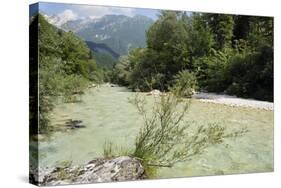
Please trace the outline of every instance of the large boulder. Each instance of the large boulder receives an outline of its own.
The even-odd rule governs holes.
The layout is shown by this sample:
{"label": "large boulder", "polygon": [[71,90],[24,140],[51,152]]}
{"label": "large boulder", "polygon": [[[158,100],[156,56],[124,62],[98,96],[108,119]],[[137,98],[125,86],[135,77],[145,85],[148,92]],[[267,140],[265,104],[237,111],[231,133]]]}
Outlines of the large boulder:
{"label": "large boulder", "polygon": [[119,181],[125,181],[143,179],[146,177],[144,169],[141,163],[138,159],[132,157],[124,156],[108,159],[97,159],[93,160],[86,164],[78,167],[70,166],[72,167],[58,167],[52,170],[49,174],[45,175],[42,182],[39,182],[39,184],[48,186],[53,185],[75,184],[86,183],[108,182]]}

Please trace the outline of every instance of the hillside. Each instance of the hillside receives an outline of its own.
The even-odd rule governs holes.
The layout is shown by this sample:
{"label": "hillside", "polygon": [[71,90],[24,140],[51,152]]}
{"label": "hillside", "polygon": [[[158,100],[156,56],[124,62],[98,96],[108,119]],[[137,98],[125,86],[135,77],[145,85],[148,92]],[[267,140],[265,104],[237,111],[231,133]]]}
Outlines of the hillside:
{"label": "hillside", "polygon": [[145,35],[146,31],[153,23],[153,19],[143,16],[138,16],[130,17],[122,15],[107,15],[97,19],[83,19],[68,21],[60,27],[65,30],[71,30],[86,41],[91,41],[97,43],[103,43],[110,47],[114,51],[120,55],[124,55],[128,53],[131,49],[139,47],[146,47],[146,39]]}
{"label": "hillside", "polygon": [[78,36],[85,40],[87,44],[91,51],[95,53],[94,57],[98,64],[104,66],[110,66],[114,65],[119,57],[123,55],[127,55],[129,51],[135,48],[142,47],[146,47],[146,32],[153,23],[152,19],[148,17],[139,15],[132,17],[121,15],[106,15],[100,18],[87,18],[72,20],[66,22],[58,17],[54,15],[49,15],[42,13],[49,23],[65,31],[72,31]]}

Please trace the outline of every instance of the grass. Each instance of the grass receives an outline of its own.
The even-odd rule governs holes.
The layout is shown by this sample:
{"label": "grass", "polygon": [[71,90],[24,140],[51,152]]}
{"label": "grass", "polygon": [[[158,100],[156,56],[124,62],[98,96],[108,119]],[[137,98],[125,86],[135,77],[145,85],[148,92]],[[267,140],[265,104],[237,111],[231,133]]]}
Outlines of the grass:
{"label": "grass", "polygon": [[115,145],[111,142],[110,141],[106,141],[103,146],[103,157],[106,158],[111,158],[121,156],[132,156],[132,150],[128,148],[125,148],[121,146]]}

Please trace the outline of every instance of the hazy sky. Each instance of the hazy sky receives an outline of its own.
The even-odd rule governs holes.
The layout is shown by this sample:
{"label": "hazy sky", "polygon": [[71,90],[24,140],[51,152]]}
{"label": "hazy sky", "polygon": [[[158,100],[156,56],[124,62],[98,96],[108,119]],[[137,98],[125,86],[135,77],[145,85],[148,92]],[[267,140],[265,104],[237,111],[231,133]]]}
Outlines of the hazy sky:
{"label": "hazy sky", "polygon": [[100,6],[86,5],[74,4],[52,3],[46,3],[43,2],[39,3],[39,10],[49,15],[55,15],[60,17],[66,20],[72,20],[86,17],[90,17],[94,18],[99,17],[110,14],[123,15],[129,16],[142,15],[149,17],[155,20],[156,19],[159,12],[158,10],[149,9],[131,8],[125,8],[106,6]]}

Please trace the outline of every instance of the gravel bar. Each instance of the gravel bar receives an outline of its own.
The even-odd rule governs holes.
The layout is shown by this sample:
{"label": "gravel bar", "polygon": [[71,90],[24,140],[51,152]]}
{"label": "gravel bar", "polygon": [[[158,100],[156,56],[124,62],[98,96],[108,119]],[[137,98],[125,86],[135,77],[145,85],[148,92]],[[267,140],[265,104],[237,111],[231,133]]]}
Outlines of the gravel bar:
{"label": "gravel bar", "polygon": [[266,110],[270,110],[272,111],[274,107],[274,103],[272,102],[262,101],[251,99],[247,99],[239,98],[235,96],[228,96],[230,95],[211,93],[200,92],[193,95],[193,98],[198,100],[202,102],[213,103],[222,104],[237,107],[248,107],[253,108]]}

